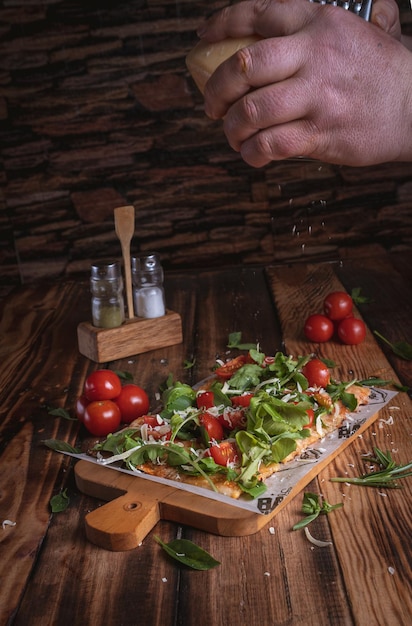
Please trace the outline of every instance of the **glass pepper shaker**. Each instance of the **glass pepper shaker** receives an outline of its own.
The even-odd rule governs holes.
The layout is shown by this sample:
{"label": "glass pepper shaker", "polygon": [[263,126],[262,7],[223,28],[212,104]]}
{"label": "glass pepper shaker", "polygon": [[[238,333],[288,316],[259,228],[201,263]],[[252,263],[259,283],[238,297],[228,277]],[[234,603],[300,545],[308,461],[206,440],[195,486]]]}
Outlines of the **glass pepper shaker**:
{"label": "glass pepper shaker", "polygon": [[123,281],[119,263],[115,261],[102,261],[94,263],[91,267],[91,273],[90,286],[92,297],[92,322],[95,327],[102,328],[112,328],[120,326],[124,321],[125,317],[124,310]]}
{"label": "glass pepper shaker", "polygon": [[163,284],[164,275],[160,260],[156,253],[149,253],[143,256],[132,256],[132,273],[133,287],[134,307],[137,316],[145,318],[154,318],[164,316],[166,311]]}

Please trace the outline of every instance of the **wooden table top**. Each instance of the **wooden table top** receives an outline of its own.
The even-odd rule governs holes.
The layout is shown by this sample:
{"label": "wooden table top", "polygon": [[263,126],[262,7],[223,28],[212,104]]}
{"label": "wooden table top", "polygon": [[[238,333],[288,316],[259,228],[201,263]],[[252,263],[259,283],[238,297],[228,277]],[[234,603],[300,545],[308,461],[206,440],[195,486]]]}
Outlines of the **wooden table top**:
{"label": "wooden table top", "polygon": [[[104,503],[80,492],[74,480],[74,460],[43,447],[43,439],[62,439],[75,446],[86,434],[78,422],[50,415],[48,408],[62,407],[74,414],[75,400],[81,392],[86,375],[100,366],[78,353],[76,325],[89,318],[89,299],[87,283],[66,283],[20,287],[0,307],[0,519],[17,523],[0,528],[0,625],[136,625],[210,625],[243,624],[264,626],[307,624],[406,625],[412,618],[412,529],[411,504],[412,478],[404,479],[400,490],[364,488],[330,482],[330,476],[358,475],[363,467],[360,456],[375,446],[391,451],[399,464],[412,460],[412,401],[406,392],[400,392],[381,412],[374,423],[329,464],[305,489],[322,494],[329,503],[344,502],[344,507],[314,521],[310,530],[315,537],[333,542],[327,547],[316,547],[308,541],[303,531],[291,531],[294,524],[301,519],[302,492],[256,534],[239,537],[224,537],[162,519],[136,549],[119,552],[105,550],[86,540],[84,517]],[[377,376],[412,386],[412,363],[395,356],[387,346],[377,342],[371,331],[378,330],[391,341],[411,341],[412,294],[410,281],[385,257],[348,260],[342,264],[296,265],[289,267],[248,267],[166,275],[167,306],[182,315],[183,343],[106,364],[111,369],[127,371],[152,397],[170,372],[180,381],[192,384],[208,375],[216,358],[238,354],[226,348],[229,332],[241,331],[243,341],[258,342],[267,355],[279,350],[295,355],[315,352],[338,363],[337,378]],[[333,342],[316,345],[306,342],[301,331],[306,315],[320,309],[325,294],[342,286],[349,292],[357,286],[373,301],[358,308],[369,329],[365,343],[354,348]],[[210,552],[222,564],[206,573],[185,569],[168,557],[154,540],[155,533],[166,542],[178,537],[188,538]],[[65,488],[71,501],[66,511],[52,515],[48,502]],[[194,362],[193,368],[184,368],[185,361]]]}

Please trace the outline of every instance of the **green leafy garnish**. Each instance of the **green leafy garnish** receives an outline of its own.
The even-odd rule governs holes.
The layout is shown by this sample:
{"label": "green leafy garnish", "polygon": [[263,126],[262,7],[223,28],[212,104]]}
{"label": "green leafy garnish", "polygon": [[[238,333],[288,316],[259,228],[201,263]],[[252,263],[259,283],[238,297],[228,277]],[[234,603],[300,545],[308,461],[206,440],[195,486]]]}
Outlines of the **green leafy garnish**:
{"label": "green leafy garnish", "polygon": [[357,287],[352,289],[351,294],[352,299],[356,306],[360,305],[365,304],[371,303],[373,300],[368,297],[364,296],[361,295],[361,287]]}
{"label": "green leafy garnish", "polygon": [[362,476],[352,478],[342,477],[336,477],[329,479],[333,482],[340,482],[362,486],[376,487],[381,488],[402,488],[396,481],[400,479],[412,476],[412,461],[404,465],[399,465],[395,463],[389,451],[384,452],[375,447],[374,452],[375,456],[365,455],[362,457],[363,461],[376,465],[381,469],[360,475]]}
{"label": "green leafy garnish", "polygon": [[247,350],[256,349],[257,345],[256,343],[241,343],[241,339],[242,335],[241,332],[234,332],[229,334],[229,337],[227,347],[232,348],[236,348],[240,350]]}
{"label": "green leafy garnish", "polygon": [[310,492],[306,492],[303,497],[302,512],[307,516],[293,526],[293,530],[298,530],[307,526],[321,514],[327,514],[334,510],[343,506],[343,503],[338,503],[332,506],[318,495]]}
{"label": "green leafy garnish", "polygon": [[66,452],[76,454],[80,454],[81,450],[73,447],[68,443],[64,441],[60,440],[52,439],[43,440],[43,444],[55,451]]}
{"label": "green leafy garnish", "polygon": [[114,370],[114,374],[115,372],[121,380],[128,381],[133,381],[133,375],[129,372],[124,371]]}
{"label": "green leafy garnish", "polygon": [[53,409],[49,408],[48,411],[49,414],[54,416],[59,417],[73,421],[77,421],[77,418],[72,417],[68,411],[62,408],[57,408]]}
{"label": "green leafy garnish", "polygon": [[194,359],[191,361],[190,361],[186,359],[183,364],[184,369],[189,369],[193,368],[196,362],[196,359]]}
{"label": "green leafy garnish", "polygon": [[158,536],[154,536],[155,541],[166,551],[168,555],[183,564],[193,569],[205,571],[213,568],[220,564],[220,562],[216,560],[206,551],[191,541],[184,539],[177,539],[165,544]]}
{"label": "green leafy garnish", "polygon": [[375,329],[374,334],[389,346],[396,355],[406,360],[412,360],[412,345],[405,341],[391,342],[382,335],[377,331]]}
{"label": "green leafy garnish", "polygon": [[50,500],[50,504],[52,512],[55,513],[65,511],[68,507],[70,500],[67,494],[67,489],[66,489],[60,493],[54,496]]}

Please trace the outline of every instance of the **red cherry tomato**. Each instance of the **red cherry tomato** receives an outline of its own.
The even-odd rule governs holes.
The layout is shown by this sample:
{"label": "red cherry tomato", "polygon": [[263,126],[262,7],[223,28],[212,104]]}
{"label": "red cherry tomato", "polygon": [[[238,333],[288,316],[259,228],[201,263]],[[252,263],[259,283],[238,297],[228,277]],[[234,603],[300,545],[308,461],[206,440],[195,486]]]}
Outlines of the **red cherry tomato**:
{"label": "red cherry tomato", "polygon": [[84,394],[89,401],[104,400],[112,400],[121,394],[121,382],[119,377],[115,372],[105,369],[100,370],[96,370],[87,377],[84,388]]}
{"label": "red cherry tomato", "polygon": [[314,411],[313,409],[307,409],[307,412],[306,410],[309,419],[308,423],[304,426],[302,427],[305,428],[311,428],[314,424],[314,420],[315,416]]}
{"label": "red cherry tomato", "polygon": [[143,423],[148,425],[149,427],[154,428],[160,425],[157,416],[151,415],[143,415],[145,416],[141,416],[142,422]]}
{"label": "red cherry tomato", "polygon": [[325,316],[320,314],[314,314],[307,317],[304,327],[304,334],[309,341],[318,342],[324,342],[328,341],[332,338],[334,331],[334,326],[332,320]]}
{"label": "red cherry tomato", "polygon": [[359,319],[353,317],[351,318],[347,318],[341,321],[338,327],[338,336],[341,341],[346,344],[351,345],[355,345],[359,344],[363,342],[366,336],[366,327],[363,321]]}
{"label": "red cherry tomato", "polygon": [[197,408],[202,409],[208,409],[214,406],[214,395],[212,391],[203,391],[198,394],[196,398]]}
{"label": "red cherry tomato", "polygon": [[226,466],[230,463],[239,464],[240,455],[236,445],[234,441],[225,440],[217,444],[213,444],[209,449],[210,453],[216,464]]}
{"label": "red cherry tomato", "polygon": [[215,375],[222,379],[226,380],[230,379],[235,372],[246,363],[246,358],[243,354],[231,360],[219,367],[214,371]]}
{"label": "red cherry tomato", "polygon": [[204,411],[199,417],[202,430],[203,437],[206,443],[208,444],[210,440],[220,441],[224,436],[223,428],[218,419],[209,413]]}
{"label": "red cherry tomato", "polygon": [[321,387],[325,388],[330,382],[330,373],[328,367],[319,359],[312,359],[302,368],[302,372],[308,381],[310,387]]}
{"label": "red cherry tomato", "polygon": [[219,421],[223,428],[229,431],[236,429],[245,429],[247,423],[247,419],[245,413],[245,407],[231,407],[229,406],[224,408],[223,413],[218,417]]}
{"label": "red cherry tomato", "polygon": [[121,421],[125,423],[129,423],[147,413],[149,409],[149,404],[150,404],[148,396],[142,388],[134,384],[130,383],[123,386],[119,395],[114,399],[120,410],[121,416]]}
{"label": "red cherry tomato", "polygon": [[89,402],[84,394],[83,394],[77,398],[75,409],[76,415],[79,421],[83,422],[84,418],[84,414],[87,406],[88,406]]}
{"label": "red cherry tomato", "polygon": [[88,431],[95,436],[105,436],[116,431],[119,427],[121,422],[121,417],[120,410],[116,403],[111,400],[103,400],[101,401],[92,401],[86,408],[84,415],[83,422]]}
{"label": "red cherry tomato", "polygon": [[253,396],[253,394],[251,393],[245,393],[239,396],[235,396],[231,398],[231,402],[234,407],[248,407]]}
{"label": "red cherry tomato", "polygon": [[349,315],[352,311],[353,305],[353,301],[350,295],[345,292],[337,291],[338,292],[333,292],[327,295],[325,299],[323,304],[326,315],[332,320],[339,320],[343,319]]}

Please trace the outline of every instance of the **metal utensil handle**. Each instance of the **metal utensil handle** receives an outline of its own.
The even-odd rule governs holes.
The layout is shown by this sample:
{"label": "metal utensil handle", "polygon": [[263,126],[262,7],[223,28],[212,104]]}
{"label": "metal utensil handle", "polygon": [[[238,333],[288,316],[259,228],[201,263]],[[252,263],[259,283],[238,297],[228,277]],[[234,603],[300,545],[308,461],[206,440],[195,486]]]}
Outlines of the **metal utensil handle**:
{"label": "metal utensil handle", "polygon": [[372,4],[373,0],[309,0],[310,2],[314,2],[325,5],[327,4],[329,5],[338,6],[345,9],[361,17],[367,21],[369,21],[371,16]]}

